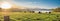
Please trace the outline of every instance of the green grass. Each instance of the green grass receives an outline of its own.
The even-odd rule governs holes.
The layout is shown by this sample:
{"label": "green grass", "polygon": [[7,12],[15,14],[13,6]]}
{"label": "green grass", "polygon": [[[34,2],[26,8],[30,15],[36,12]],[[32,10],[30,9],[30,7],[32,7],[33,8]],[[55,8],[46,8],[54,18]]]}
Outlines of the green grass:
{"label": "green grass", "polygon": [[[27,12],[27,13],[16,12],[12,12],[8,15],[10,16],[10,21],[59,21],[60,15],[60,14],[44,14],[32,13]],[[3,19],[4,19],[2,14],[0,14],[0,20],[3,21]]]}

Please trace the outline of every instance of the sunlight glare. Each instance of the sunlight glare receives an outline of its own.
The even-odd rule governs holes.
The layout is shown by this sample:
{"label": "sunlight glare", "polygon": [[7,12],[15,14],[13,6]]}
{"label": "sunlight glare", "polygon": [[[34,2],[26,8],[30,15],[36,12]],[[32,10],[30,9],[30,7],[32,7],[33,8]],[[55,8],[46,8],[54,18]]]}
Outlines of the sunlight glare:
{"label": "sunlight glare", "polygon": [[11,4],[7,2],[3,2],[1,5],[2,10],[3,9],[7,9],[11,8],[12,5]]}

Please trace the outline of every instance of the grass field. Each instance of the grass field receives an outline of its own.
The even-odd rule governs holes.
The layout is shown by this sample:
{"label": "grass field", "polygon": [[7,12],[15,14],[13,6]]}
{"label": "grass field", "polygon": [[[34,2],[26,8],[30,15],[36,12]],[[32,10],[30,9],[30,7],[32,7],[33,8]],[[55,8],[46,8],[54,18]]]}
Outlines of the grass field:
{"label": "grass field", "polygon": [[[12,12],[8,15],[10,16],[10,21],[60,21],[60,14],[48,14],[44,13],[40,14],[36,13],[26,13],[16,12]],[[0,20],[3,21],[4,19],[2,14],[0,12]]]}

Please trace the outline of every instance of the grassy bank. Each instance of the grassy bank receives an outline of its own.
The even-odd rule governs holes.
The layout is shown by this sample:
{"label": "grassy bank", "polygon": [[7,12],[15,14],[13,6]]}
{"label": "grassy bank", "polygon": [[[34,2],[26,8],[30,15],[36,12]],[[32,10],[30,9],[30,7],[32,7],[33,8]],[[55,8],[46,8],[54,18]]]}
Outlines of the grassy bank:
{"label": "grassy bank", "polygon": [[[8,15],[10,16],[10,21],[59,21],[60,19],[60,14],[48,14],[44,13],[40,14],[36,13],[29,13],[28,11],[28,13],[16,12],[12,12]],[[0,20],[3,21],[3,19],[4,19],[2,14],[0,12]]]}

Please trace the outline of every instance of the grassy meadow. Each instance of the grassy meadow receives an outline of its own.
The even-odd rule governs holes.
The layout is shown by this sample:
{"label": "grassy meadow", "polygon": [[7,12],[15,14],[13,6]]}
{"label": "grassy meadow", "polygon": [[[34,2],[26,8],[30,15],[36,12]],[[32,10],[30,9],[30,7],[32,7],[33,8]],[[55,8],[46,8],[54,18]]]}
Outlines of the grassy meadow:
{"label": "grassy meadow", "polygon": [[[54,13],[52,14],[40,13],[41,14],[37,13],[32,13],[26,12],[28,13],[18,12],[12,12],[8,15],[10,16],[10,21],[60,21],[60,14],[56,13],[55,15]],[[3,21],[4,20],[3,16],[4,17],[0,11],[0,21]]]}

